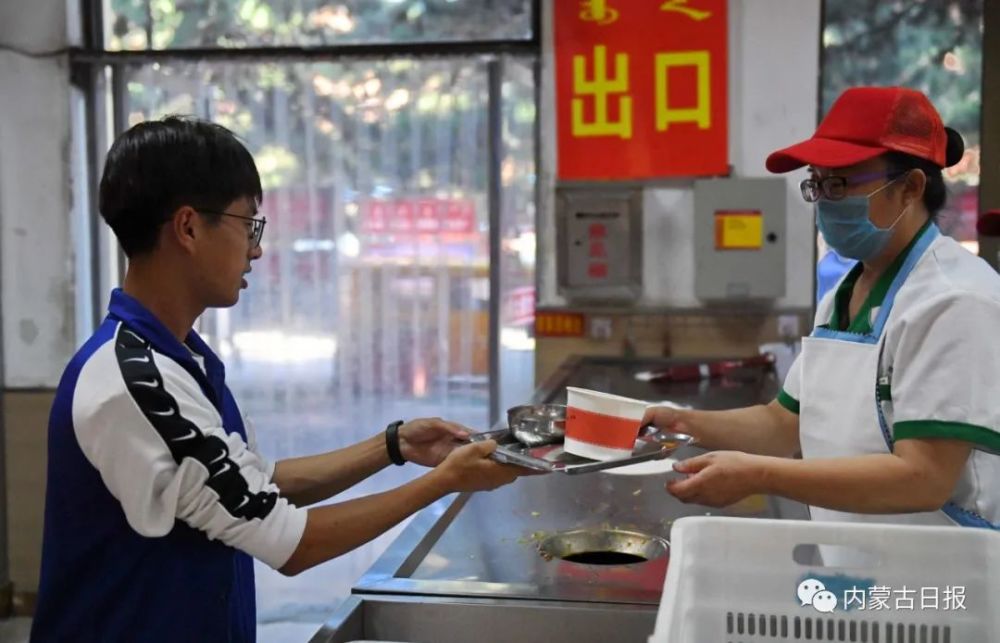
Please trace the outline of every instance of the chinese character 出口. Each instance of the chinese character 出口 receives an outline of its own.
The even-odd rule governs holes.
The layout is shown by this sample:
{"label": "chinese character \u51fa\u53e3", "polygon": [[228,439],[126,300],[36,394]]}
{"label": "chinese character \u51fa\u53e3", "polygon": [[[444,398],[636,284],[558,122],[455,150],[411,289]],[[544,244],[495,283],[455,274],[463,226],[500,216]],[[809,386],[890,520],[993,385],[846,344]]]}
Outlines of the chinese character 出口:
{"label": "chinese character \u51fa\u53e3", "polygon": [[[710,55],[708,51],[688,51],[680,52],[658,53],[655,58],[656,93],[656,130],[665,132],[671,123],[690,122],[696,123],[700,129],[707,129],[711,127]],[[670,92],[668,78],[671,67],[693,66],[697,70],[697,102],[694,108],[670,108],[669,97]]]}
{"label": "chinese character \u51fa\u53e3", "polygon": [[[588,80],[586,66],[586,56],[576,54],[573,58],[573,79],[574,97],[572,101],[572,132],[575,137],[616,135],[624,139],[632,138],[632,99],[627,94],[629,88],[628,54],[615,54],[615,73],[613,79],[607,76],[607,56],[606,47],[597,44],[594,48],[593,59],[593,76]],[[609,120],[608,105],[611,94],[626,94],[618,99],[619,118],[616,122]],[[592,96],[594,103],[594,120],[587,123],[584,118],[584,100],[575,96]]]}

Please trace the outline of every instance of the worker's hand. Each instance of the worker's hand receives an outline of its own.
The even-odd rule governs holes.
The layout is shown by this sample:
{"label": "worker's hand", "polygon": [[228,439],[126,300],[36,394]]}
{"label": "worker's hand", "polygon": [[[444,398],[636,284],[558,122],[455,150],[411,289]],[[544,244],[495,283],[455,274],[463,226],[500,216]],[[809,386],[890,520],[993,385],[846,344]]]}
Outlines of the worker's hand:
{"label": "worker's hand", "polygon": [[435,471],[443,480],[448,492],[488,491],[513,482],[518,476],[530,473],[525,469],[509,465],[500,464],[489,458],[497,446],[496,441],[488,440],[461,446],[450,453]]}
{"label": "worker's hand", "polygon": [[733,451],[717,451],[677,462],[674,466],[674,471],[688,475],[684,478],[667,481],[666,490],[683,502],[700,504],[715,507],[724,507],[740,501],[748,496],[764,492],[764,479],[767,457]]}
{"label": "worker's hand", "polygon": [[461,425],[438,418],[422,418],[407,422],[400,426],[398,434],[401,453],[407,461],[430,467],[438,466],[457,447],[465,443],[471,431]]}
{"label": "worker's hand", "polygon": [[651,406],[646,409],[641,426],[652,425],[664,430],[689,435],[697,440],[698,436],[692,433],[692,428],[691,423],[687,420],[690,409],[685,409],[668,406]]}

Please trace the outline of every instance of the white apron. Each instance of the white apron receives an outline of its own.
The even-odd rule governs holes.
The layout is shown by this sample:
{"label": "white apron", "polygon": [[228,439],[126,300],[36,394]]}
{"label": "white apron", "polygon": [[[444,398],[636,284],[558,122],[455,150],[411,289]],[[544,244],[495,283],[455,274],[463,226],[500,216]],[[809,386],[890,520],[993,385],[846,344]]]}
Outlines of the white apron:
{"label": "white apron", "polygon": [[[909,254],[877,311],[871,333],[864,335],[817,327],[810,336],[803,339],[799,423],[803,459],[841,457],[890,453],[892,449],[891,430],[886,426],[877,397],[880,355],[885,335],[884,330],[896,294],[913,267],[939,233],[936,226],[931,225],[923,233]],[[847,513],[818,507],[810,507],[812,520],[925,525],[956,525],[949,516],[951,507],[929,512],[884,515]],[[850,556],[821,547],[825,564],[851,566]]]}

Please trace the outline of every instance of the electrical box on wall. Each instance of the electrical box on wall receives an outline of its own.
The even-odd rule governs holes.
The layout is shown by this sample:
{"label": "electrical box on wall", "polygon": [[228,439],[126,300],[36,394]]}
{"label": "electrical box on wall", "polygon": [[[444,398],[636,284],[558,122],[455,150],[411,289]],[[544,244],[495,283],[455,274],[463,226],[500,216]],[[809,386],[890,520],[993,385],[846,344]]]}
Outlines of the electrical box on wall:
{"label": "electrical box on wall", "polygon": [[697,181],[694,186],[695,296],[706,301],[730,302],[754,300],[770,300],[784,296],[786,287],[786,183],[784,178],[727,178]]}
{"label": "electrical box on wall", "polygon": [[640,188],[588,188],[558,188],[556,197],[558,272],[559,294],[570,300],[596,303],[612,301],[616,303],[634,300],[641,294],[642,246],[642,201]]}

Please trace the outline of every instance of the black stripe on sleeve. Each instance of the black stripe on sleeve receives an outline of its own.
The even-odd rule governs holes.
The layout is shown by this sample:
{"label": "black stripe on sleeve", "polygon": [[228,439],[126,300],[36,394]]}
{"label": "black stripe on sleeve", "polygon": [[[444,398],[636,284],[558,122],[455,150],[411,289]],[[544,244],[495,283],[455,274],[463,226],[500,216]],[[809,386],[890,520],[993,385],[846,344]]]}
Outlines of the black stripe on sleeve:
{"label": "black stripe on sleeve", "polygon": [[165,442],[178,466],[185,458],[194,458],[203,464],[210,474],[205,484],[218,494],[220,503],[232,516],[243,519],[264,518],[272,511],[278,495],[273,492],[250,493],[247,482],[229,456],[228,446],[217,436],[207,436],[193,423],[181,415],[175,398],[165,390],[162,378],[154,361],[149,342],[122,323],[116,334],[115,345],[117,361],[128,390],[142,412]]}

